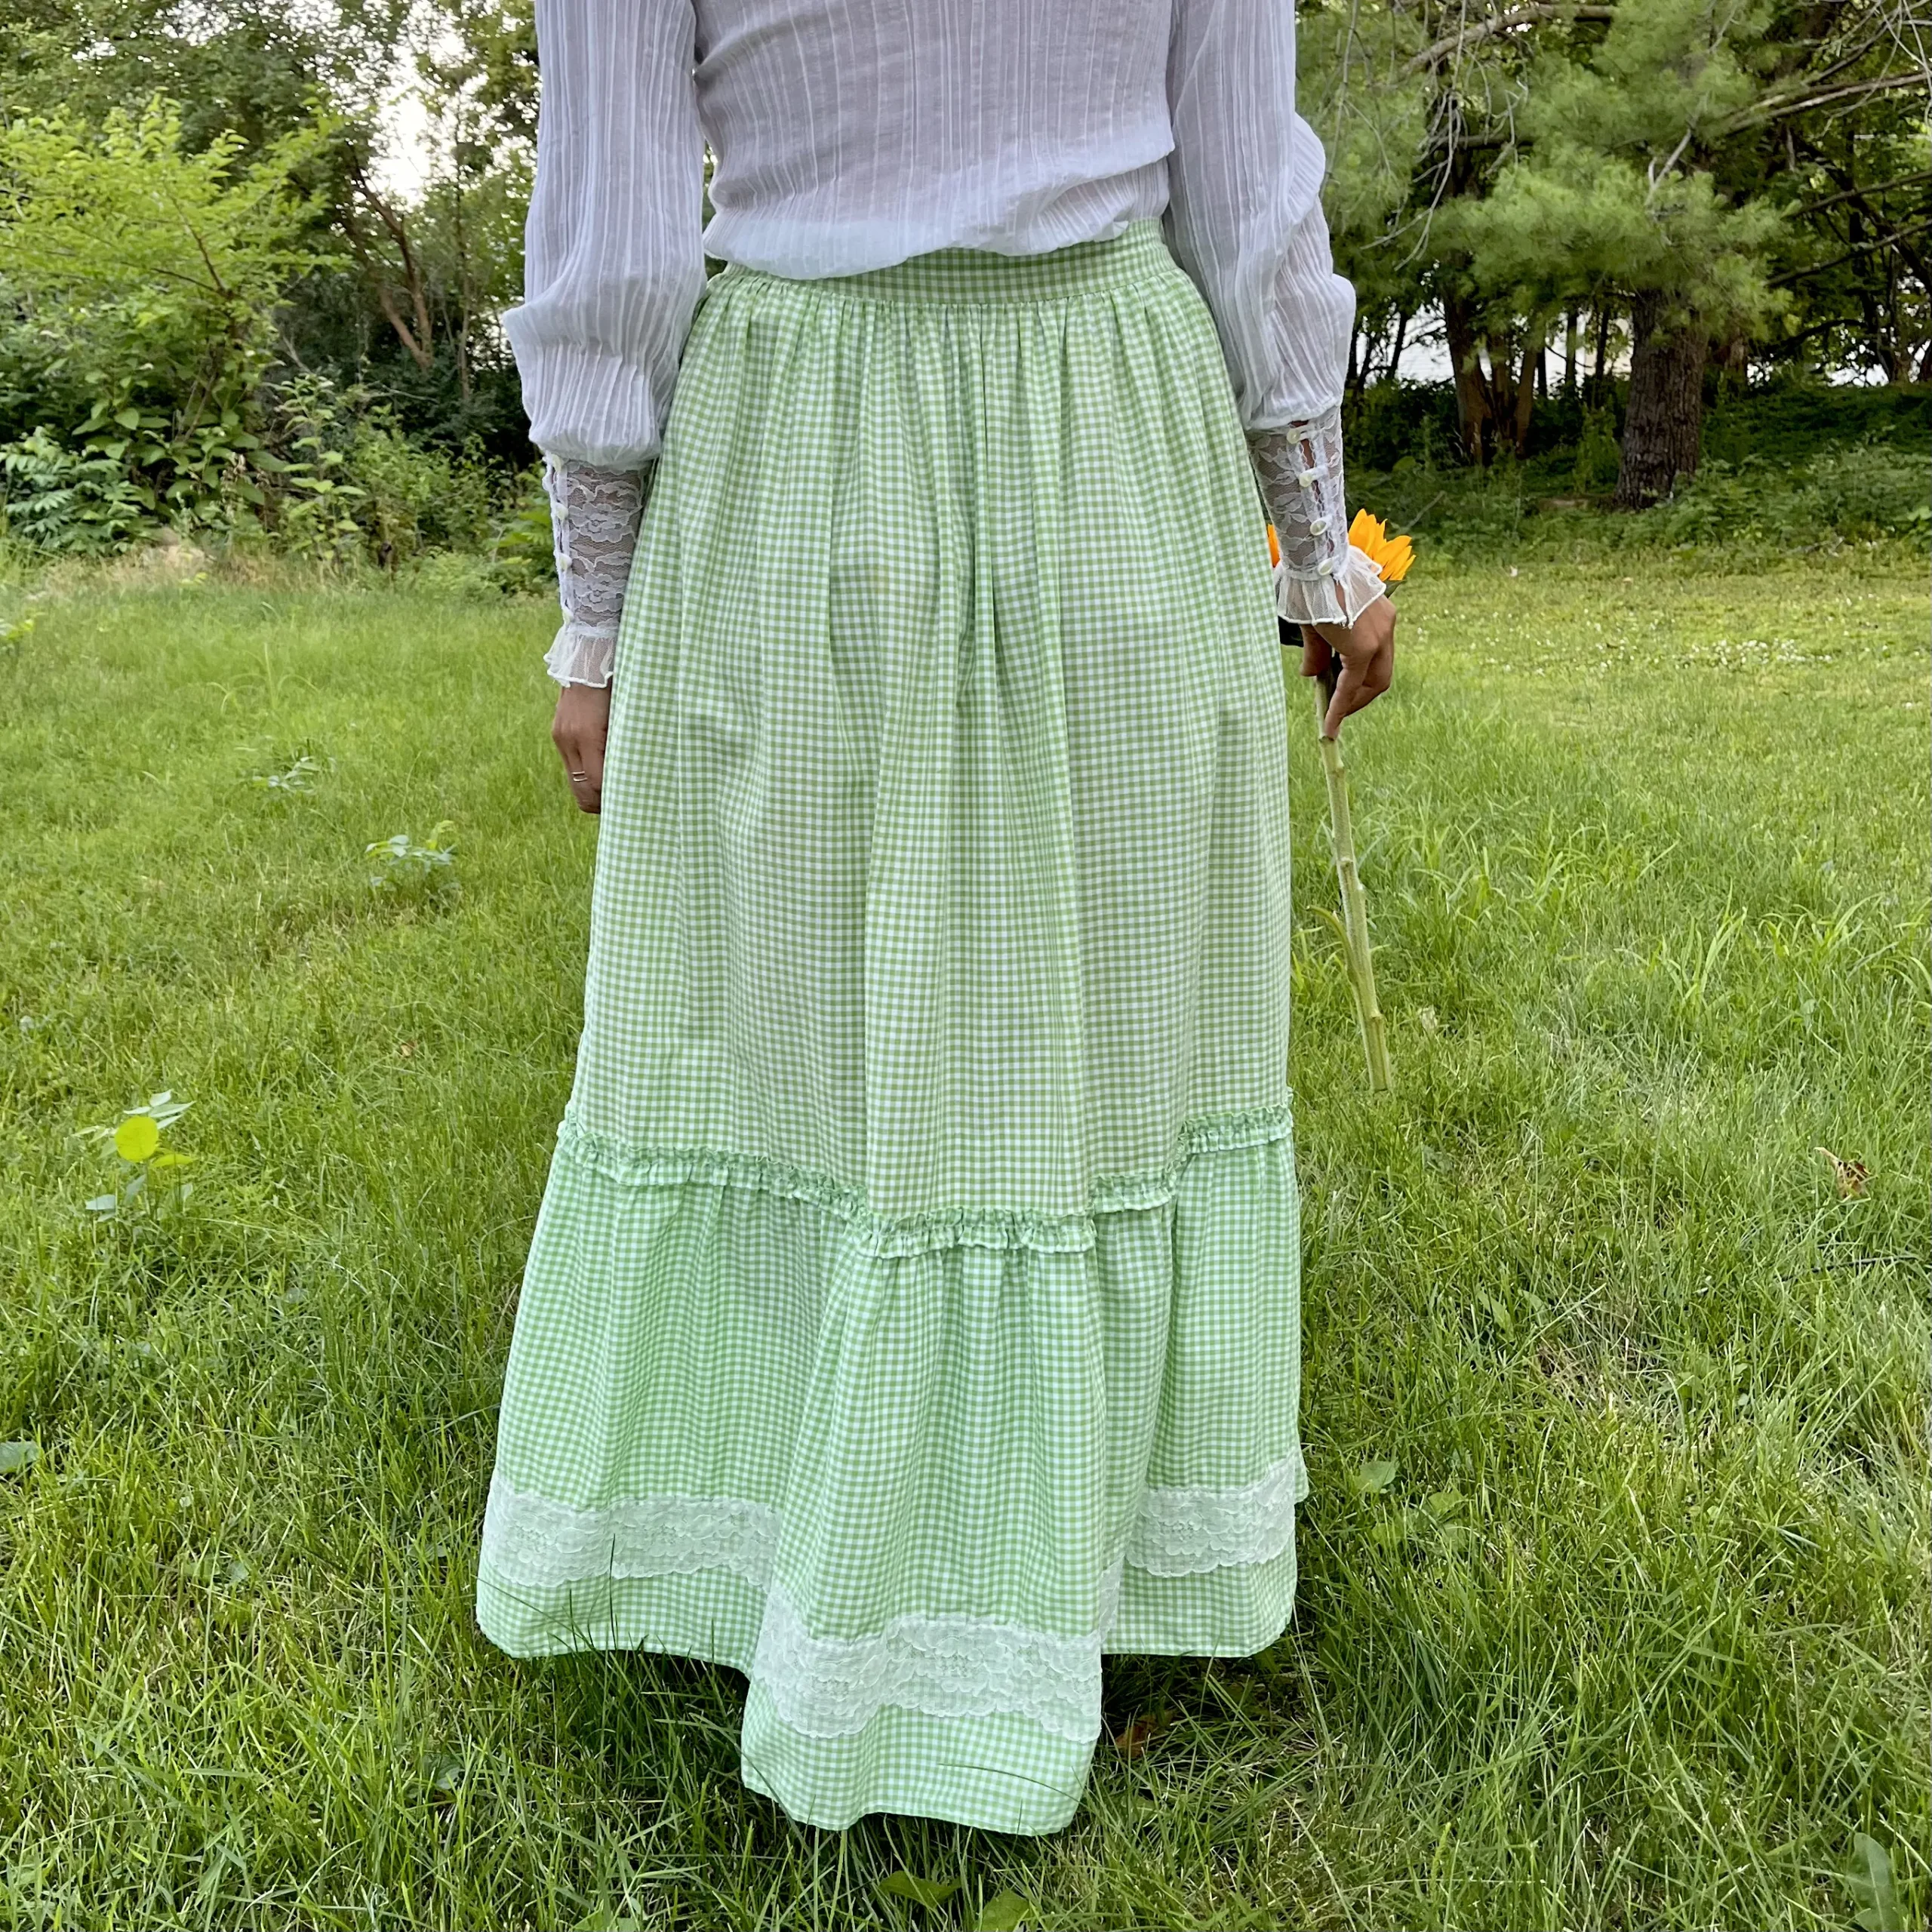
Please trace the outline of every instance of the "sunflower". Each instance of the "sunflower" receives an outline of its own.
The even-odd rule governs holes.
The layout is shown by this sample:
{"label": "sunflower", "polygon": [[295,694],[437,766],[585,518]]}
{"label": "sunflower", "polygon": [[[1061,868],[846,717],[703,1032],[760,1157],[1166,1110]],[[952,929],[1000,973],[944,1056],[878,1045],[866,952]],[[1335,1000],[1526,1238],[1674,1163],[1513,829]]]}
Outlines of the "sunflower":
{"label": "sunflower", "polygon": [[1376,565],[1385,583],[1399,583],[1407,574],[1413,561],[1413,548],[1411,538],[1404,534],[1389,539],[1383,520],[1373,517],[1364,509],[1358,512],[1348,532],[1350,544],[1364,552]]}

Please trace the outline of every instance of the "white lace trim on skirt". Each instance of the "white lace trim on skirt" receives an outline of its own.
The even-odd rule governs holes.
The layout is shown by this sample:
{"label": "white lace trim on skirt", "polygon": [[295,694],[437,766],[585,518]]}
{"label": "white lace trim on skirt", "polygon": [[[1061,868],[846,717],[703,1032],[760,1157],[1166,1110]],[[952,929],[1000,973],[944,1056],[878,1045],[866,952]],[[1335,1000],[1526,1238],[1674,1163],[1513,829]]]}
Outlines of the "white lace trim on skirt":
{"label": "white lace trim on skirt", "polygon": [[493,1475],[481,1537],[482,1564],[518,1586],[542,1589],[589,1580],[641,1578],[722,1567],[761,1587],[768,1584],[780,1525],[776,1511],[746,1499],[663,1495],[620,1502],[596,1510],[582,1510],[511,1487],[500,1475]]}
{"label": "white lace trim on skirt", "polygon": [[1125,1560],[1151,1574],[1169,1577],[1201,1574],[1223,1567],[1269,1561],[1284,1552],[1293,1537],[1295,1506],[1309,1492],[1304,1463],[1298,1451],[1281,1460],[1251,1484],[1236,1488],[1150,1487],[1146,1491]]}
{"label": "white lace trim on skirt", "polygon": [[1067,1638],[1011,1623],[951,1614],[897,1618],[881,1631],[851,1638],[814,1636],[771,1569],[782,1524],[776,1510],[743,1498],[656,1495],[585,1511],[518,1490],[493,1474],[481,1544],[483,1566],[513,1586],[547,1589],[577,1583],[724,1570],[764,1591],[767,1606],[749,1674],[764,1686],[783,1722],[801,1734],[822,1737],[854,1735],[888,1704],[947,1718],[1022,1711],[1050,1733],[1082,1743],[1099,1730],[1099,1656],[1118,1607],[1124,1564],[1168,1577],[1271,1560],[1286,1550],[1293,1534],[1294,1507],[1308,1491],[1303,1458],[1294,1451],[1252,1484],[1234,1488],[1149,1488],[1127,1550],[1103,1579],[1100,1622],[1092,1634]]}
{"label": "white lace trim on skirt", "polygon": [[750,1676],[764,1687],[783,1722],[794,1730],[816,1737],[848,1737],[863,1730],[882,1706],[890,1706],[946,1719],[1020,1712],[1048,1731],[1080,1745],[1092,1741],[1100,1729],[1100,1653],[1119,1601],[1121,1565],[1116,1561],[1103,1581],[1100,1625],[1091,1635],[1066,1638],[1020,1625],[954,1614],[895,1618],[880,1632],[851,1638],[814,1637],[782,1586],[771,1585]]}

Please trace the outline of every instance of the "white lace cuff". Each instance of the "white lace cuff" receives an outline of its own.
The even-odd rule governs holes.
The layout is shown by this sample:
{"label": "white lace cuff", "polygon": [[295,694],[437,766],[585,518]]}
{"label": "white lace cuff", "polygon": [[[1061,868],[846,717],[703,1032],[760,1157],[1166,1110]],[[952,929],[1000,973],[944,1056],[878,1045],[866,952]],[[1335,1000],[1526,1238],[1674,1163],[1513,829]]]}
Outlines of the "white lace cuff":
{"label": "white lace cuff", "polygon": [[1387,593],[1378,565],[1364,551],[1349,544],[1337,568],[1309,577],[1289,571],[1285,559],[1275,570],[1276,608],[1280,617],[1299,623],[1322,623],[1352,626],[1369,605]]}
{"label": "white lace cuff", "polygon": [[567,620],[558,632],[543,661],[550,677],[561,685],[580,685],[600,687],[609,685],[612,675],[616,642],[615,630],[595,629]]}
{"label": "white lace cuff", "polygon": [[1317,417],[1251,433],[1247,439],[1264,505],[1275,527],[1281,557],[1275,571],[1278,612],[1291,621],[1351,623],[1383,589],[1378,568],[1348,541],[1343,438],[1338,408]]}
{"label": "white lace cuff", "polygon": [[549,502],[560,600],[565,621],[544,661],[550,674],[560,685],[607,685],[611,679],[617,632],[641,516],[647,471],[609,469],[546,457],[543,482]]}

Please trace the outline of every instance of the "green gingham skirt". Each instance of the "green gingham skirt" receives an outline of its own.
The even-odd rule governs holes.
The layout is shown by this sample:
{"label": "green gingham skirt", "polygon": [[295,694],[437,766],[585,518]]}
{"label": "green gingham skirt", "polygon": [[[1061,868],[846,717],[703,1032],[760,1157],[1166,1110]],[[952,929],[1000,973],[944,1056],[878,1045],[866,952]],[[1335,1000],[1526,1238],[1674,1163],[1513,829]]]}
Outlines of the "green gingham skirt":
{"label": "green gingham skirt", "polygon": [[517,1657],[594,1647],[676,1652],[745,1673],[741,1776],[795,1818],[837,1829],[877,1810],[1039,1833],[1072,1817],[1100,1734],[1103,1654],[1247,1655],[1282,1631],[1295,1588],[1294,1509],[1307,1489],[1299,1441],[1298,1217],[1287,1069],[1290,927],[1284,688],[1264,519],[1210,312],[1152,223],[1040,257],[952,250],[851,278],[802,282],[731,266],[712,280],[690,331],[630,580],[616,661],[580,1056],[528,1260],[507,1371],[477,1592],[483,1630]]}

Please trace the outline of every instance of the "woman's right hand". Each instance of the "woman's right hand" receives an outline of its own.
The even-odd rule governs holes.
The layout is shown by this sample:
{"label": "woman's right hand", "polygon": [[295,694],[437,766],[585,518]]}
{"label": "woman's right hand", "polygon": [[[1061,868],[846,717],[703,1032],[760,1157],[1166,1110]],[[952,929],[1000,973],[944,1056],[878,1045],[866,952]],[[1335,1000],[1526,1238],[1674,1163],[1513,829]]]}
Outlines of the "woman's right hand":
{"label": "woman's right hand", "polygon": [[1303,625],[1303,676],[1319,678],[1327,675],[1337,660],[1340,667],[1321,729],[1324,737],[1338,737],[1343,721],[1391,688],[1394,669],[1395,614],[1393,602],[1385,595],[1366,606],[1352,626],[1329,623]]}
{"label": "woman's right hand", "polygon": [[562,760],[573,796],[580,811],[594,815],[600,811],[601,781],[611,694],[610,688],[568,684],[561,690],[552,721],[552,737]]}

